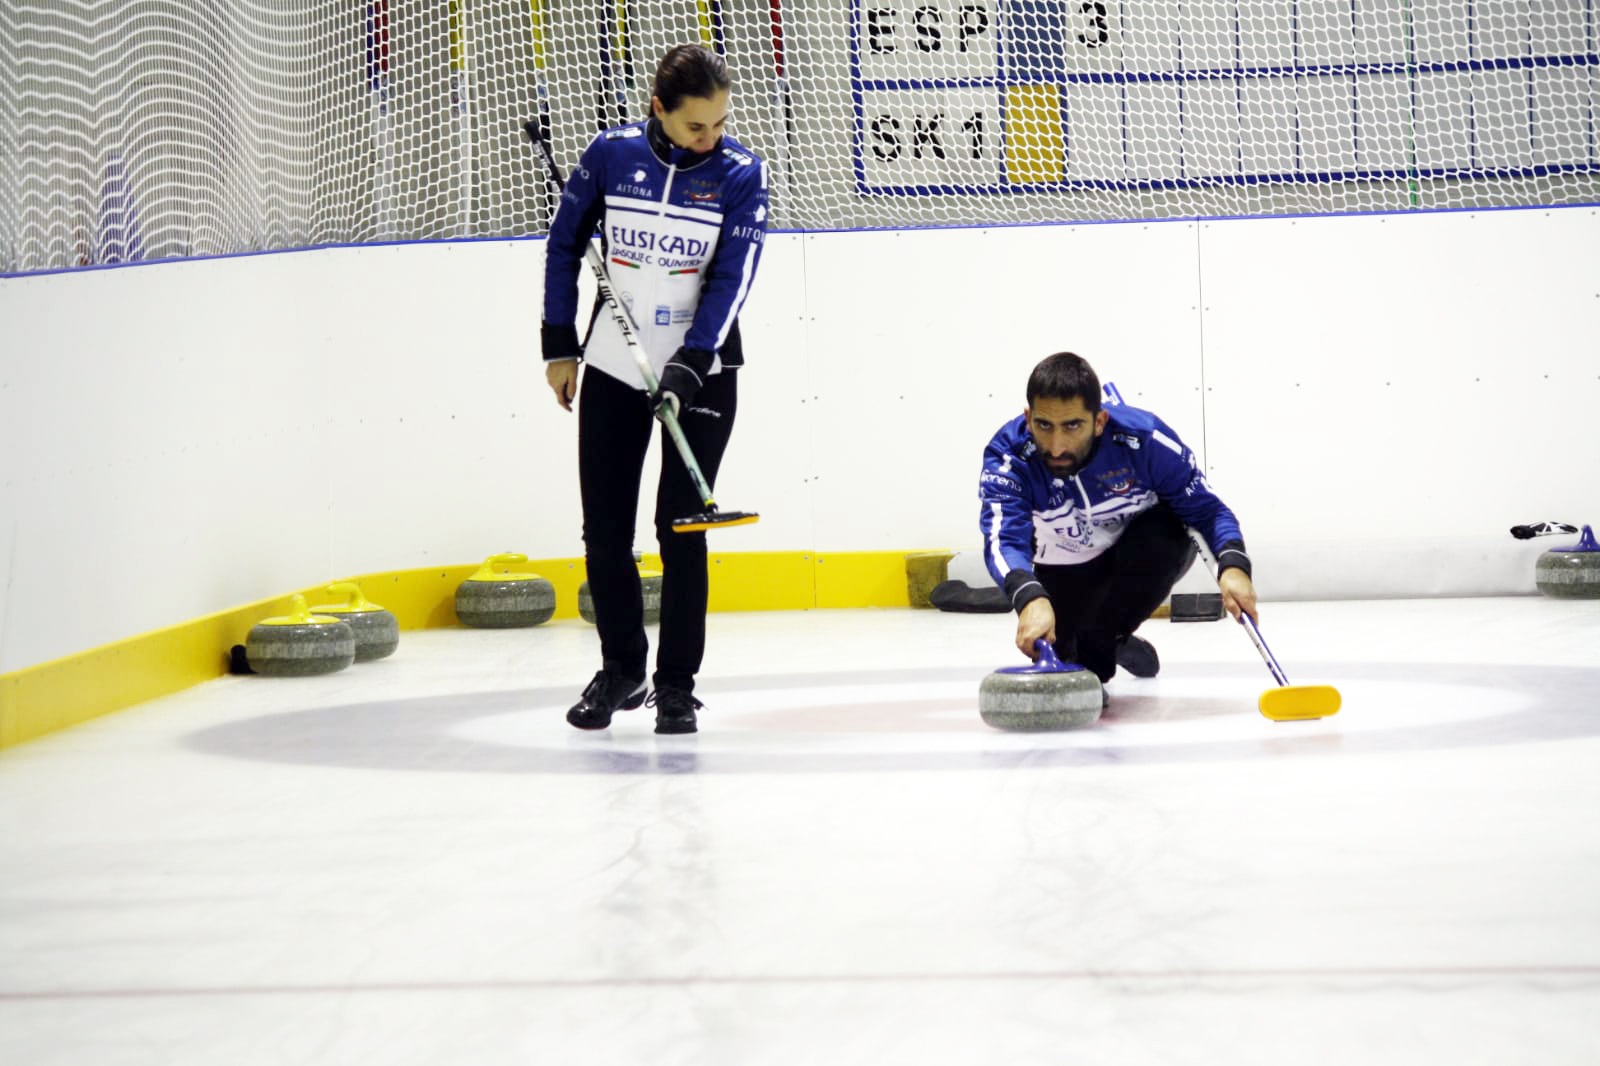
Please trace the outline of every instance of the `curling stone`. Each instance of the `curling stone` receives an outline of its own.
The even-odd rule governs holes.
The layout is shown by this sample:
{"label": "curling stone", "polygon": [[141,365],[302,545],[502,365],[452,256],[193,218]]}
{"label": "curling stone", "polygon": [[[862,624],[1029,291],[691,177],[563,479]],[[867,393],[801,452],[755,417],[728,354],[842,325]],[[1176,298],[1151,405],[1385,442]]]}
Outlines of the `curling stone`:
{"label": "curling stone", "polygon": [[358,585],[352,582],[340,582],[328,586],[327,592],[346,595],[346,603],[319,605],[311,609],[314,613],[342,620],[351,627],[355,638],[355,662],[365,662],[387,657],[396,650],[399,640],[398,620],[392,613],[366,599]]}
{"label": "curling stone", "polygon": [[455,607],[458,618],[464,625],[481,628],[509,628],[535,626],[548,621],[555,612],[555,590],[550,581],[535,573],[496,572],[495,567],[527,563],[527,557],[519,553],[501,553],[489,557],[476,572],[458,585],[455,597]]}
{"label": "curling stone", "polygon": [[1536,583],[1538,590],[1548,596],[1563,598],[1600,599],[1600,547],[1590,526],[1584,524],[1577,544],[1569,547],[1558,547],[1545,552],[1539,558],[1536,565]]}
{"label": "curling stone", "polygon": [[336,618],[311,614],[302,595],[294,595],[291,613],[286,616],[268,618],[257,624],[249,632],[245,646],[247,663],[255,673],[272,676],[309,676],[335,672],[351,665],[356,656],[355,636],[349,624]]}
{"label": "curling stone", "polygon": [[1103,704],[1102,686],[1095,674],[1078,665],[1060,662],[1047,641],[1038,640],[1038,658],[1033,665],[1001,668],[989,674],[980,685],[979,706],[983,721],[994,728],[1013,731],[1036,731],[1078,728],[1094,724],[1100,717]]}
{"label": "curling stone", "polygon": [[[662,573],[658,571],[640,569],[640,573],[643,601],[643,620],[646,625],[659,623],[662,583]],[[596,617],[588,581],[586,580],[580,584],[578,592],[578,612],[583,619],[592,624],[596,622]]]}

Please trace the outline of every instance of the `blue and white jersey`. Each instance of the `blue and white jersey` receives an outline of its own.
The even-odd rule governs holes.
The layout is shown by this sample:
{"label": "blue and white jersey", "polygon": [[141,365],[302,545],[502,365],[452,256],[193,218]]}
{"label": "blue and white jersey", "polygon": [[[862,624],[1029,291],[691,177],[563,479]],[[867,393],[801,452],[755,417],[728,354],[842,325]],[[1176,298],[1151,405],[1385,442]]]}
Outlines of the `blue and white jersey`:
{"label": "blue and white jersey", "polygon": [[[710,153],[694,154],[672,146],[645,121],[605,130],[591,142],[565,187],[547,242],[543,321],[548,324],[572,324],[578,311],[578,277],[585,248],[603,216],[602,246],[612,288],[629,312],[656,374],[680,346],[719,354],[711,372],[722,369],[720,353],[755,278],[766,228],[768,196],[766,167],[756,155],[726,136]],[[612,316],[602,313],[594,320],[582,354],[590,366],[642,390],[645,384]],[[730,365],[737,365],[743,355],[730,353]]]}
{"label": "blue and white jersey", "polygon": [[1131,519],[1162,502],[1169,504],[1183,522],[1199,531],[1222,567],[1250,569],[1237,519],[1210,488],[1192,453],[1173,430],[1152,413],[1125,405],[1107,405],[1108,423],[1087,463],[1073,477],[1060,478],[1050,472],[1029,432],[1025,414],[1010,421],[997,432],[986,447],[980,481],[981,521],[986,567],[1019,607],[1043,590],[1017,597],[1018,590],[1032,582],[1035,564],[1072,565],[1088,562],[1112,547]]}

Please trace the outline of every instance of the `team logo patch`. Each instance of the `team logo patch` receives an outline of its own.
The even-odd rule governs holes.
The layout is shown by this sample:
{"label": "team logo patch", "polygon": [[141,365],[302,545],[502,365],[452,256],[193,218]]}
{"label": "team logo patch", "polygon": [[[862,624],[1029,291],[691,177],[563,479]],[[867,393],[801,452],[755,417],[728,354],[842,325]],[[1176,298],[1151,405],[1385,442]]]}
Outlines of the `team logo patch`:
{"label": "team logo patch", "polygon": [[1117,469],[1101,473],[1097,477],[1105,490],[1109,493],[1117,495],[1126,495],[1132,490],[1131,471],[1125,466]]}

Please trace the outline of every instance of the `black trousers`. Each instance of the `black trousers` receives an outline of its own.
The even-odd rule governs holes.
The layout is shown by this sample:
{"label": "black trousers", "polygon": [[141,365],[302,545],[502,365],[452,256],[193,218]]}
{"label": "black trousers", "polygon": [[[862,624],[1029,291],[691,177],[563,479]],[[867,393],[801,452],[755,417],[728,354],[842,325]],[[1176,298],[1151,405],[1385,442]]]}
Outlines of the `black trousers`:
{"label": "black trousers", "polygon": [[[647,394],[603,373],[585,369],[579,396],[579,470],[587,575],[606,669],[630,678],[645,677],[648,652],[641,583],[632,554],[644,460],[653,428],[659,424],[651,414]],[[658,482],[655,524],[663,567],[659,643],[654,685],[691,691],[703,658],[708,587],[706,533],[672,533],[671,520],[704,511],[704,504],[678,452],[662,426],[662,464]],[[732,429],[737,403],[736,372],[727,369],[710,377],[680,417],[680,424],[703,475],[712,486]]]}
{"label": "black trousers", "polygon": [[1116,641],[1131,634],[1159,606],[1192,564],[1198,553],[1183,523],[1167,504],[1159,504],[1134,518],[1111,548],[1089,562],[1073,565],[1038,565],[1034,571],[1048,594],[1056,617],[1056,652],[1064,661],[1075,662],[1094,672],[1104,683],[1116,672]]}

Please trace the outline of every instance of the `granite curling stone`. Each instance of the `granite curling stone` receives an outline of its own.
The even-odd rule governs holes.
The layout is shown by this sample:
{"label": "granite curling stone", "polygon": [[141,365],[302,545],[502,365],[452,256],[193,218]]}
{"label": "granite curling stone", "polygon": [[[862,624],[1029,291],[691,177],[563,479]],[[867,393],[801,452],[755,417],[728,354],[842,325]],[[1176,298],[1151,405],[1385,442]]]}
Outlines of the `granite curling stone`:
{"label": "granite curling stone", "polygon": [[501,553],[489,557],[475,573],[459,584],[455,596],[455,609],[461,624],[479,628],[510,628],[536,626],[548,621],[555,613],[555,589],[550,581],[536,573],[497,572],[495,567],[519,565],[528,561],[526,556],[519,553]]}
{"label": "granite curling stone", "polygon": [[294,595],[290,615],[265,619],[251,628],[245,644],[245,654],[249,667],[256,673],[269,676],[311,676],[335,672],[351,665],[356,657],[355,636],[349,624],[335,618],[312,614],[303,595]]}
{"label": "granite curling stone", "polygon": [[[643,620],[646,625],[659,624],[662,582],[662,573],[658,571],[641,569],[640,574],[643,603]],[[578,592],[578,610],[580,617],[592,624],[597,621],[588,580],[580,584]]]}
{"label": "granite curling stone", "polygon": [[982,720],[991,727],[1011,731],[1039,731],[1072,729],[1092,725],[1099,720],[1104,702],[1103,688],[1094,673],[1078,665],[1061,662],[1046,641],[1037,642],[1039,657],[1033,665],[1001,668],[990,673],[980,685],[979,706]]}
{"label": "granite curling stone", "polygon": [[1541,593],[1557,598],[1600,599],[1600,545],[1589,525],[1583,525],[1578,543],[1572,546],[1555,548],[1541,554],[1536,565],[1536,586]]}
{"label": "granite curling stone", "polygon": [[340,582],[328,586],[327,592],[346,596],[346,603],[319,605],[312,608],[313,613],[335,618],[349,625],[355,637],[355,662],[367,662],[387,657],[396,650],[399,642],[398,621],[392,613],[367,600],[358,585],[352,582]]}

